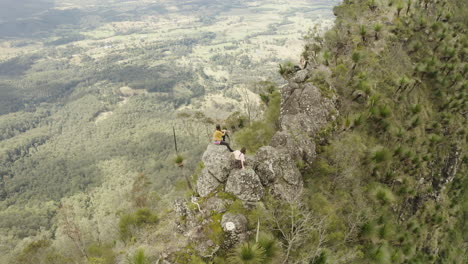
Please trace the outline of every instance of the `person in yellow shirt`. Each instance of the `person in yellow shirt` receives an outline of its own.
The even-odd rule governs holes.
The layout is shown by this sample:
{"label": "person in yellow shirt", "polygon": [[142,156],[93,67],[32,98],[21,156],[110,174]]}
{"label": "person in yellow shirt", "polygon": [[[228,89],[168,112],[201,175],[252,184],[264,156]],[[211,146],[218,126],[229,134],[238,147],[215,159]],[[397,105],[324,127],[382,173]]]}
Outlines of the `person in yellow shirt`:
{"label": "person in yellow shirt", "polygon": [[221,128],[219,124],[217,126],[216,124],[216,129],[213,135],[213,140],[214,144],[219,145],[225,145],[231,153],[233,151],[230,146],[226,141],[225,143],[225,138],[227,131],[225,130],[221,130]]}

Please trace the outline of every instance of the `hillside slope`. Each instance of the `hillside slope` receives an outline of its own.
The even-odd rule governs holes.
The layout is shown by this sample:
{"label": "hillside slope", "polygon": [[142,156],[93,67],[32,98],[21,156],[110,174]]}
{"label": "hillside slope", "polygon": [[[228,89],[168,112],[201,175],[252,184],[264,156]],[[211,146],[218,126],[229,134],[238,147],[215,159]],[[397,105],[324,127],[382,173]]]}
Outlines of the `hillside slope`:
{"label": "hillside slope", "polygon": [[[276,150],[260,148],[252,160],[253,169],[244,173],[230,171],[225,188],[222,181],[214,186],[210,195],[198,201],[202,208],[199,215],[196,208],[187,210],[200,219],[201,228],[208,236],[200,236],[171,261],[179,263],[274,263],[467,263],[467,181],[466,128],[467,101],[466,80],[467,22],[464,16],[468,10],[466,4],[455,1],[345,1],[334,9],[337,18],[335,27],[323,36],[311,34],[303,54],[309,64],[305,70],[296,71],[293,64],[280,65],[280,73],[289,83],[281,89],[281,110],[278,121],[259,122],[236,133],[236,141],[242,146],[268,136],[273,147],[286,147],[290,163],[295,163],[304,178],[304,188],[295,192],[299,199],[286,199],[275,184],[265,181],[265,176],[285,171],[293,176],[293,171],[273,162]],[[211,255],[199,248],[201,241],[211,241],[214,248]],[[207,183],[205,173],[214,165],[210,164],[199,175],[199,186]],[[323,98],[316,100],[309,95],[315,86]],[[276,123],[277,134],[265,133],[270,123]],[[255,184],[253,189],[239,187],[233,190],[230,181],[236,181],[235,186]],[[337,99],[337,109],[328,108],[327,99],[331,102]],[[264,197],[254,205],[248,198]],[[261,170],[265,156],[267,161],[266,171]],[[188,219],[188,223],[197,225],[197,221]],[[202,215],[207,208],[212,215]],[[202,257],[196,262],[193,253]],[[330,120],[324,127],[323,120]]]}
{"label": "hillside slope", "polygon": [[[419,263],[466,263],[468,243],[467,161],[467,74],[466,53],[468,49],[466,14],[468,10],[467,3],[454,0],[440,1],[346,0],[334,9],[337,19],[334,27],[323,36],[310,34],[303,55],[310,65],[304,70],[295,73],[293,64],[281,64],[280,73],[288,82],[279,92],[272,89],[265,96],[265,119],[235,132],[236,147],[245,145],[253,151],[260,149],[251,160],[254,169],[265,149],[291,143],[289,165],[289,171],[302,175],[301,189],[296,199],[282,199],[273,186],[263,183],[261,177],[256,182],[261,194],[253,199],[218,182],[200,198],[194,190],[188,190],[185,198],[177,199],[174,207],[169,199],[162,199],[149,191],[143,175],[122,197],[129,197],[125,212],[113,212],[121,218],[112,220],[120,233],[108,236],[81,231],[79,221],[68,221],[70,214],[65,207],[60,213],[62,219],[55,240],[50,238],[31,242],[18,255],[16,263],[63,263],[67,261],[81,263],[143,263],[153,261],[157,263],[331,263],[400,264]],[[319,91],[321,99],[316,102],[336,101],[336,110],[329,110],[330,118],[309,122],[321,111],[309,111],[308,91]],[[202,163],[192,177],[192,186],[211,168],[215,166]],[[90,197],[74,197],[80,204],[92,204],[98,200]],[[285,130],[299,132],[281,137],[273,136]],[[242,171],[231,172],[237,178],[247,179]],[[271,147],[260,147],[257,142],[270,142]],[[86,222],[88,218],[86,210],[79,219]],[[177,184],[180,189],[187,190],[183,182]],[[89,236],[95,236],[95,243],[90,243]],[[256,177],[254,172],[248,169],[249,176]],[[188,173],[181,167],[180,174]],[[297,95],[288,100],[290,94]]]}
{"label": "hillside slope", "polygon": [[[301,171],[305,182],[302,197],[299,201],[285,201],[266,196],[261,204],[244,210],[254,234],[257,220],[271,243],[277,243],[276,258],[268,258],[271,251],[251,236],[251,243],[238,246],[237,250],[224,253],[232,263],[248,263],[246,252],[263,254],[268,260],[253,263],[273,263],[277,260],[282,263],[467,263],[467,176],[466,132],[467,126],[467,72],[466,55],[467,5],[458,1],[345,1],[334,9],[337,18],[335,27],[323,36],[311,34],[303,55],[309,63],[306,76],[302,71],[296,73],[292,64],[281,65],[280,73],[290,83],[282,88],[281,114],[278,122],[280,130],[287,128],[288,109],[292,103],[301,106],[312,102],[307,100],[307,83],[319,87],[323,98],[338,98],[337,118],[315,135],[308,133],[314,125],[319,127],[321,120],[313,110],[298,120],[293,131],[302,131],[295,135],[289,134],[289,140],[296,142],[296,165]],[[238,142],[249,142],[245,137],[259,138],[260,134],[241,132]],[[317,154],[302,151],[315,143]],[[302,94],[290,102],[287,95],[298,91]],[[278,146],[278,138],[273,136],[271,146]],[[308,118],[315,119],[315,124],[309,124]]]}

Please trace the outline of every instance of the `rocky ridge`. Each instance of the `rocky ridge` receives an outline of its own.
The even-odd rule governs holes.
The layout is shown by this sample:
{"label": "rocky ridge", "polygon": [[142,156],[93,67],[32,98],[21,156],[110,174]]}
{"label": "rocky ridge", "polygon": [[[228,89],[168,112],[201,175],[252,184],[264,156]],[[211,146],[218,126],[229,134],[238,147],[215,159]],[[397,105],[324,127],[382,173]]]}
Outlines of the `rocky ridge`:
{"label": "rocky ridge", "polygon": [[327,124],[336,118],[337,112],[335,105],[336,99],[323,96],[319,88],[307,81],[309,72],[313,73],[313,69],[304,69],[290,76],[289,83],[281,88],[282,98],[280,120],[280,129],[274,136],[270,145],[260,148],[244,170],[238,170],[231,168],[232,154],[223,146],[209,145],[203,156],[202,160],[204,167],[197,181],[197,190],[201,197],[206,197],[221,186],[225,192],[232,193],[240,199],[247,202],[257,202],[263,197],[266,187],[276,197],[287,200],[291,200],[300,195],[303,183],[300,172],[295,162],[311,163],[316,156],[314,138],[317,133]]}
{"label": "rocky ridge", "polygon": [[[330,98],[322,95],[321,90],[308,81],[315,69],[308,68],[285,76],[290,82],[281,88],[281,100],[280,129],[274,136],[269,146],[261,147],[253,157],[248,159],[246,168],[242,170],[233,168],[231,164],[234,156],[224,146],[209,144],[202,158],[203,168],[197,179],[197,191],[201,198],[192,198],[202,203],[198,210],[190,211],[187,204],[180,201],[176,202],[176,211],[186,222],[181,224],[179,230],[197,244],[197,251],[202,255],[213,254],[217,249],[212,241],[203,232],[203,226],[210,221],[210,212],[222,215],[222,219],[218,219],[225,234],[225,238],[222,247],[229,247],[248,238],[247,219],[241,214],[234,214],[226,212],[226,208],[233,200],[223,199],[216,196],[218,192],[226,193],[240,200],[246,205],[261,201],[267,191],[277,198],[289,201],[297,199],[302,192],[303,184],[302,176],[298,167],[297,163],[310,164],[316,156],[314,139],[317,133],[337,117],[336,98]],[[196,214],[201,215],[204,220],[200,222],[196,220]]]}

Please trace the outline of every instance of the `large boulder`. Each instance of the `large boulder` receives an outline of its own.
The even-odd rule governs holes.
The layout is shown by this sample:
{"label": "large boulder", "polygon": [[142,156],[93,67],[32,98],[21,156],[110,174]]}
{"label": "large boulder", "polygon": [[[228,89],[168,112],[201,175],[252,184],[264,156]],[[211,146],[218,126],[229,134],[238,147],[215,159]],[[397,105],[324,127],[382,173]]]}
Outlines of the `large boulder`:
{"label": "large boulder", "polygon": [[281,178],[291,185],[298,185],[302,183],[302,178],[300,173],[290,155],[284,151],[276,149],[270,146],[264,146],[257,151],[256,156],[256,160],[254,164],[254,169],[261,181],[264,186],[269,185],[268,184],[276,181]]}
{"label": "large boulder", "polygon": [[298,199],[302,193],[303,189],[303,186],[302,181],[300,184],[296,185],[292,185],[280,179],[280,180],[273,184],[273,185],[270,190],[270,191],[274,196],[284,200],[287,201],[294,201]]}
{"label": "large boulder", "polygon": [[305,83],[298,86],[291,87],[291,83],[283,88],[282,95],[282,102],[280,120],[280,131],[276,133],[272,139],[271,147],[279,148],[285,148],[294,160],[302,159],[307,162],[312,162],[315,157],[315,147],[314,138],[316,134],[332,120],[336,119],[338,113],[335,106],[336,98],[324,96],[320,90],[310,83]]}
{"label": "large boulder", "polygon": [[296,196],[302,192],[303,183],[301,174],[295,164],[295,162],[291,157],[286,150],[274,148],[270,146],[266,146],[258,149],[256,156],[256,160],[254,164],[254,168],[261,181],[264,186],[271,186],[270,190],[275,195],[289,201],[295,199]]}
{"label": "large boulder", "polygon": [[242,169],[233,171],[229,177],[224,191],[231,193],[235,195],[240,199],[244,201],[254,202],[258,201],[263,197],[264,193],[264,189],[259,178],[256,174],[252,168]]}
{"label": "large boulder", "polygon": [[303,85],[302,89],[295,89],[288,98],[284,98],[282,106],[280,121],[281,129],[287,131],[304,131],[308,136],[313,136],[331,120],[335,119],[337,113],[335,105],[335,99],[322,96],[320,89],[310,83],[307,83]]}
{"label": "large boulder", "polygon": [[218,188],[218,186],[222,183],[206,168],[204,168],[198,177],[197,182],[197,189],[198,193],[201,197],[205,197],[207,196],[213,191]]}
{"label": "large boulder", "polygon": [[218,145],[210,144],[207,148],[202,157],[204,167],[199,176],[197,182],[197,190],[201,197],[205,197],[217,188],[220,184],[225,183],[229,175],[231,168],[232,153],[228,151],[226,147],[222,145]]}
{"label": "large boulder", "polygon": [[293,160],[303,160],[307,162],[311,162],[315,159],[316,155],[316,146],[314,141],[312,137],[308,136],[304,131],[277,131],[271,141],[270,145],[275,148],[284,150],[290,155]]}
{"label": "large boulder", "polygon": [[207,148],[202,157],[203,164],[205,169],[220,182],[225,182],[229,175],[232,157],[232,153],[228,151],[227,146],[210,144]]}

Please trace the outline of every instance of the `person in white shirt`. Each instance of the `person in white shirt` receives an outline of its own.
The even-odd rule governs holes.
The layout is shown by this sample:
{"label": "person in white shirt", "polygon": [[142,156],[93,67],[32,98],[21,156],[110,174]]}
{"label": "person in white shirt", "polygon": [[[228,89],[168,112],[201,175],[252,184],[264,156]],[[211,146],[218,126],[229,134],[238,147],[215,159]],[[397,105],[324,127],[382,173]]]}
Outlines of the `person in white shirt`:
{"label": "person in white shirt", "polygon": [[235,160],[235,165],[237,168],[241,168],[244,169],[245,167],[245,158],[246,148],[244,147],[239,151],[240,150],[236,150],[233,152]]}

